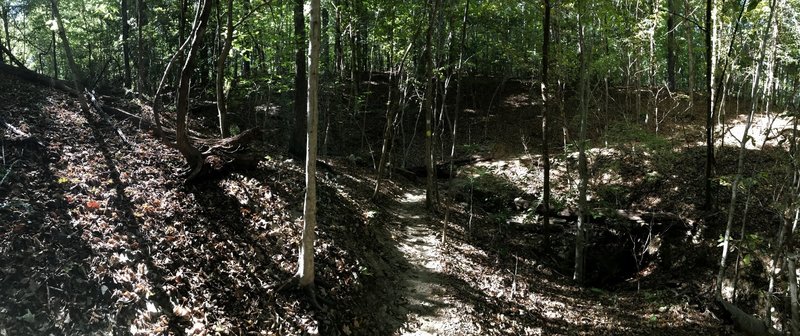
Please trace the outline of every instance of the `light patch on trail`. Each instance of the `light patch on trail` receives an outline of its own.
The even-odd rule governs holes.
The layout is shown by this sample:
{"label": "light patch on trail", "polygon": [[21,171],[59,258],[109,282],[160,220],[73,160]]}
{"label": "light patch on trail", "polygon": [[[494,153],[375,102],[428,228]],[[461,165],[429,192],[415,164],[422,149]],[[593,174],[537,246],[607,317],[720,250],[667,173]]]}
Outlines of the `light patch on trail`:
{"label": "light patch on trail", "polygon": [[399,232],[398,247],[411,266],[405,275],[407,279],[406,306],[409,320],[400,331],[399,335],[478,335],[479,331],[470,313],[475,311],[471,304],[460,300],[452,290],[444,268],[446,259],[439,249],[440,239],[427,216],[428,212],[424,205],[425,197],[424,190],[415,189],[404,195],[398,206],[392,209],[400,226]]}

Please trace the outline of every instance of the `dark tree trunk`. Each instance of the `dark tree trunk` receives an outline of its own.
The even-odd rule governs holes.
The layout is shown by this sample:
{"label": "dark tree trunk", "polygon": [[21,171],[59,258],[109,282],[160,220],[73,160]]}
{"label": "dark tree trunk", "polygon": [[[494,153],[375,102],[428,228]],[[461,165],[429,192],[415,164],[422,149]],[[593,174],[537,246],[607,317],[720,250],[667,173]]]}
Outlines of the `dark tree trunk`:
{"label": "dark tree trunk", "polygon": [[585,42],[583,18],[585,14],[582,7],[578,16],[578,27],[580,74],[578,94],[580,103],[579,108],[580,119],[579,134],[579,151],[578,166],[580,182],[578,187],[579,191],[578,205],[579,211],[576,226],[576,237],[575,250],[574,271],[573,278],[577,283],[582,284],[585,278],[585,263],[586,229],[588,217],[587,200],[586,196],[587,192],[588,173],[586,151],[586,127],[588,111],[588,62],[588,49]]}
{"label": "dark tree trunk", "polygon": [[69,43],[63,23],[59,13],[57,0],[51,0],[51,6],[52,14],[55,19],[58,26],[58,32],[60,39],[61,39],[68,65],[70,69],[75,88],[78,93],[78,97],[83,111],[88,111],[89,108],[85,96],[83,95],[84,87],[82,74],[75,61],[71,47]]}
{"label": "dark tree trunk", "polygon": [[339,78],[343,78],[344,66],[343,46],[341,37],[342,33],[341,22],[341,5],[340,1],[334,1],[337,3],[335,15],[334,29],[335,29],[334,39],[335,69],[336,73]]}
{"label": "dark tree trunk", "polygon": [[687,28],[686,38],[687,48],[687,82],[690,100],[693,104],[694,101],[695,78],[693,34],[694,36],[694,24],[688,19],[692,10],[690,0],[684,0],[684,24]]}
{"label": "dark tree trunk", "polygon": [[550,184],[549,138],[548,115],[548,99],[547,94],[548,72],[550,33],[550,25],[551,9],[550,0],[544,0],[543,33],[542,53],[541,74],[541,95],[542,103],[541,107],[542,121],[542,141],[543,179],[543,193],[542,204],[544,208],[543,224],[546,228],[549,224]]}
{"label": "dark tree trunk", "polygon": [[[186,32],[187,24],[186,20],[187,20],[186,14],[188,10],[188,4],[189,0],[180,0],[179,19],[179,27],[178,32],[179,36],[179,40],[177,45],[179,50],[185,49],[186,40],[188,41]],[[176,60],[178,64],[183,65],[185,60],[183,51],[182,51],[176,55],[177,59]],[[175,74],[170,73],[168,75],[175,79],[175,83],[179,81],[180,69],[178,68]]]}
{"label": "dark tree trunk", "polygon": [[675,51],[676,47],[675,32],[675,23],[674,14],[676,11],[675,0],[667,0],[668,4],[667,23],[667,76],[668,86],[671,91],[674,91],[676,87],[675,71],[676,65],[676,60]]}
{"label": "dark tree trunk", "polygon": [[327,74],[331,73],[330,64],[331,64],[329,55],[330,51],[330,43],[329,38],[327,33],[329,28],[329,13],[327,9],[323,9],[321,13],[321,34],[320,49],[321,47],[320,55],[321,71],[323,71]]}
{"label": "dark tree trunk", "polygon": [[[8,50],[11,50],[10,36],[9,32],[8,15],[8,5],[5,1],[0,7],[0,10],[2,15],[4,32],[5,36],[5,45],[8,46]],[[0,61],[2,61],[4,56],[0,54]]]}
{"label": "dark tree trunk", "polygon": [[434,112],[433,101],[433,88],[434,84],[432,43],[434,25],[437,17],[438,0],[432,0],[432,5],[430,13],[426,36],[426,45],[423,58],[425,73],[425,78],[427,82],[424,100],[424,108],[426,120],[425,135],[425,162],[427,174],[426,175],[426,199],[425,203],[427,208],[432,211],[436,211],[436,206],[438,202],[438,198],[435,181],[436,179],[436,171],[434,166],[433,149],[433,142],[434,136],[433,131],[433,116]]}
{"label": "dark tree trunk", "polygon": [[186,59],[181,72],[178,90],[176,118],[176,143],[178,149],[189,165],[190,170],[187,180],[191,180],[201,172],[204,162],[202,155],[199,150],[190,143],[188,137],[188,132],[187,119],[189,100],[189,86],[192,74],[194,71],[198,51],[202,48],[202,40],[211,10],[212,0],[203,0],[197,13],[190,37],[191,41]]}
{"label": "dark tree trunk", "polygon": [[706,156],[705,165],[704,188],[705,192],[704,203],[704,208],[711,211],[712,205],[712,183],[714,164],[714,150],[713,129],[714,93],[713,64],[712,59],[714,46],[712,36],[712,31],[713,27],[712,20],[713,0],[706,0],[705,36],[706,52],[705,56],[706,66],[706,84],[707,88],[706,97],[707,106],[706,113]]}
{"label": "dark tree trunk", "polygon": [[[249,49],[245,49],[242,55],[242,77],[247,78],[251,78],[251,59],[250,61],[251,55]],[[244,13],[249,13],[251,6],[250,0],[243,0]]]}
{"label": "dark tree trunk", "polygon": [[143,26],[145,25],[144,8],[145,5],[143,0],[137,0],[137,39],[138,43],[137,58],[137,67],[138,71],[137,76],[137,90],[140,94],[145,93],[146,77],[145,52],[145,43],[143,35]]}
{"label": "dark tree trunk", "polygon": [[[376,185],[372,197],[375,198],[378,194],[382,180],[384,174],[388,164],[387,160],[389,155],[392,135],[392,128],[395,111],[393,100],[398,89],[399,83],[397,77],[402,71],[404,64],[402,62],[396,66],[393,64],[389,70],[389,81],[386,116],[383,138],[380,157],[377,169]],[[394,41],[392,38],[395,27],[395,17],[392,10],[389,29],[390,43],[390,53],[394,53]],[[410,44],[404,55],[405,56],[410,49]]]}
{"label": "dark tree trunk", "polygon": [[218,115],[220,130],[220,134],[222,138],[226,138],[230,135],[229,131],[229,127],[227,119],[227,99],[224,87],[226,67],[228,55],[232,46],[233,38],[233,0],[227,0],[226,27],[226,33],[222,42],[222,48],[216,64],[216,90]]}
{"label": "dark tree trunk", "polygon": [[131,85],[131,74],[130,57],[129,34],[130,27],[128,21],[128,9],[129,7],[128,0],[121,0],[120,9],[122,38],[123,56],[124,75],[123,84],[124,87],[129,88]]}
{"label": "dark tree trunk", "polygon": [[56,33],[54,30],[51,34],[52,59],[53,67],[53,78],[58,79],[59,77],[58,63],[57,54],[57,50]]}
{"label": "dark tree trunk", "polygon": [[305,0],[295,0],[294,11],[294,29],[295,47],[296,51],[295,56],[295,63],[296,67],[294,85],[294,123],[289,148],[289,154],[298,159],[303,159],[305,155],[306,141],[306,127],[307,89],[305,41],[306,41],[305,30],[305,22],[303,12],[304,4]]}

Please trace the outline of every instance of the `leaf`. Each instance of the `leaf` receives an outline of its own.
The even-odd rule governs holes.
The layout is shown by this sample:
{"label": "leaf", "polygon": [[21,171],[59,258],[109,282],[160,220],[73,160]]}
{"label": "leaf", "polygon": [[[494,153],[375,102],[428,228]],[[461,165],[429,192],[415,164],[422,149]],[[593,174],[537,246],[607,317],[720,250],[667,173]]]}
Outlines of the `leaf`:
{"label": "leaf", "polygon": [[87,200],[86,207],[89,209],[99,209],[100,207],[100,206],[99,202],[92,200],[88,201]]}
{"label": "leaf", "polygon": [[146,308],[148,313],[157,313],[158,311],[155,305],[151,302],[147,302],[146,304]]}
{"label": "leaf", "polygon": [[605,292],[601,289],[599,288],[593,287],[589,289],[591,290],[590,291],[594,292],[598,294],[605,294]]}
{"label": "leaf", "polygon": [[182,318],[187,319],[190,317],[191,311],[185,307],[184,307],[180,305],[175,305],[173,308],[173,314],[177,316]]}
{"label": "leaf", "polygon": [[35,323],[35,315],[28,309],[27,308],[27,313],[17,318],[18,319],[25,322],[32,324]]}

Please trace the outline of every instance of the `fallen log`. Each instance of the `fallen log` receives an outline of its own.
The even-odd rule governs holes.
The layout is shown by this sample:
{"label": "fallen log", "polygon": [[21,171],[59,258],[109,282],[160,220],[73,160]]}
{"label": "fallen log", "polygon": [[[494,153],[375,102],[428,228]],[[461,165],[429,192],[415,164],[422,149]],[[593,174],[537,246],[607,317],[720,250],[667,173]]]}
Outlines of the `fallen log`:
{"label": "fallen log", "polygon": [[8,49],[1,43],[0,44],[0,49],[2,49],[2,52],[8,56],[13,63],[17,64],[18,67],[22,68],[26,68],[23,63],[22,63],[14,56],[12,52]]}
{"label": "fallen log", "polygon": [[[469,157],[435,164],[434,168],[437,178],[451,178],[449,168],[451,164],[456,167],[472,164],[480,162],[491,161],[491,158],[485,158],[474,156]],[[408,176],[412,175],[416,177],[424,177],[428,174],[425,166],[414,166],[416,167],[398,168],[396,169],[401,175]]]}
{"label": "fallen log", "polygon": [[95,110],[108,125],[115,129],[116,133],[120,136],[124,143],[131,145],[131,143],[127,137],[121,129],[110,118],[105,112],[103,104],[96,96],[93,92],[86,91],[85,93],[87,97],[91,107]]}
{"label": "fallen log", "polygon": [[23,144],[28,143],[37,145],[41,147],[45,147],[43,143],[31,135],[8,123],[2,119],[0,119],[0,123],[4,125],[7,129],[19,137],[15,139],[11,139],[5,140],[11,142],[18,142]]}
{"label": "fallen log", "polygon": [[66,81],[54,79],[54,78],[37,73],[28,69],[5,64],[0,64],[0,72],[2,72],[13,75],[19,78],[29,81],[47,86],[50,86],[75,96],[79,93],[69,85],[68,85]]}
{"label": "fallen log", "polygon": [[736,306],[719,297],[716,300],[716,304],[727,313],[723,318],[733,323],[735,327],[742,331],[745,335],[752,336],[761,336],[782,335],[779,331],[766,325],[763,321],[758,318],[746,313]]}

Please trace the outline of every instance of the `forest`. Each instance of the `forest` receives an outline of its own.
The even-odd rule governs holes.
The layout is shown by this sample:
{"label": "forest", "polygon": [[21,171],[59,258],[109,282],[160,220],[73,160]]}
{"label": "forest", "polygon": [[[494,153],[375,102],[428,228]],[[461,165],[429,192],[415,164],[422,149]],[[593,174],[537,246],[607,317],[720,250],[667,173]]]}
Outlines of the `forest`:
{"label": "forest", "polygon": [[800,335],[798,248],[792,238],[800,220],[800,159],[797,155],[800,73],[800,0],[416,0],[0,0],[0,335]]}

